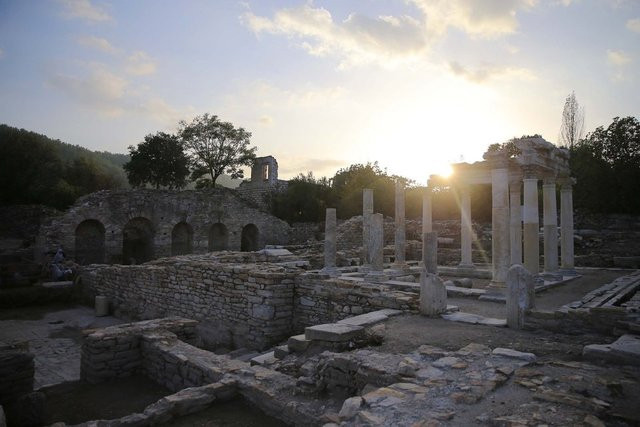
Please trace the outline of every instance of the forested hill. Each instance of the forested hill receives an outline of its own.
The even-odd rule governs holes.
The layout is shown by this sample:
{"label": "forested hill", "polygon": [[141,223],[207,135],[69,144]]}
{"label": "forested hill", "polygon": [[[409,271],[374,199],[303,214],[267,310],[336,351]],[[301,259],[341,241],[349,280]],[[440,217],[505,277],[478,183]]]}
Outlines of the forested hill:
{"label": "forested hill", "polygon": [[0,205],[21,204],[43,204],[62,209],[67,207],[82,195],[103,189],[128,188],[126,176],[121,166],[129,160],[129,155],[94,151],[52,139],[40,134],[2,124],[0,128]]}

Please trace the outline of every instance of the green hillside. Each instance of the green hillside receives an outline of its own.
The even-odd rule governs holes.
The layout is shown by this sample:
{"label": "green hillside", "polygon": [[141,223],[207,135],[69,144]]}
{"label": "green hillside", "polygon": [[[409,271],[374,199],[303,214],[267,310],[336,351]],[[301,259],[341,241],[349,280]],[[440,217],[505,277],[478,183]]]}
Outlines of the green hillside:
{"label": "green hillside", "polygon": [[58,208],[66,208],[82,195],[104,189],[127,188],[128,184],[122,165],[128,161],[128,155],[94,151],[62,142],[34,132],[16,128],[2,124],[0,128],[0,205],[25,204],[42,204]]}

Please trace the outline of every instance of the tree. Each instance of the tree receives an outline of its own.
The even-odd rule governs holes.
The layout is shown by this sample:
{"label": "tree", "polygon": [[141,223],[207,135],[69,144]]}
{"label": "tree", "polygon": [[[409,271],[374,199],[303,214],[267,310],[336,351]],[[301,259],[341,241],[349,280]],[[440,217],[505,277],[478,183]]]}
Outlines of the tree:
{"label": "tree", "polygon": [[324,177],[319,179],[315,179],[311,171],[306,176],[301,174],[289,181],[286,191],[282,192],[270,192],[268,198],[268,203],[271,213],[278,217],[291,223],[298,222],[318,222],[324,220],[326,208],[335,206],[332,188],[328,179]]}
{"label": "tree", "polygon": [[584,110],[577,102],[574,91],[566,98],[562,116],[562,123],[560,133],[560,145],[572,149],[577,142],[581,139],[584,128]]}
{"label": "tree", "polygon": [[255,159],[256,147],[249,147],[251,134],[242,128],[235,128],[232,123],[219,120],[218,116],[206,114],[195,117],[192,122],[188,124],[184,121],[180,121],[180,130],[179,134],[185,146],[189,150],[194,168],[192,174],[192,179],[197,181],[197,187],[215,186],[216,180],[223,172],[234,178],[244,178],[242,166],[251,166]]}
{"label": "tree", "polygon": [[182,144],[177,136],[161,132],[145,136],[144,141],[135,146],[128,146],[131,160],[123,166],[130,184],[135,187],[143,186],[149,184],[155,187],[181,188],[186,185],[186,179],[189,174],[189,160],[184,151]]}
{"label": "tree", "polygon": [[590,133],[571,150],[570,166],[572,174],[577,180],[574,194],[576,207],[585,209],[593,212],[608,213],[625,213],[636,214],[640,213],[640,200],[637,196],[637,184],[640,180],[640,121],[634,117],[628,117],[622,118],[616,117],[606,129],[600,126]]}

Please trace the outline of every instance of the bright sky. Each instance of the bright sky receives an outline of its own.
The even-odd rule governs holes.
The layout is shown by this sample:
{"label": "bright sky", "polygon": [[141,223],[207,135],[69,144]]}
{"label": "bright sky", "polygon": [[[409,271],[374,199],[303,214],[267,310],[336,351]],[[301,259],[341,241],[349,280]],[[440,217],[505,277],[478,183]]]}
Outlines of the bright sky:
{"label": "bright sky", "polygon": [[539,133],[549,141],[557,142],[565,97],[573,90],[586,112],[585,131],[609,124],[614,116],[640,116],[640,0],[289,0],[285,1],[51,0],[32,1],[0,0],[0,121],[95,150],[125,152],[150,132],[176,130],[178,120],[209,112],[250,131],[259,155],[275,155],[284,180],[311,169],[318,176],[332,176],[339,167],[376,160],[390,171],[425,183],[429,174],[440,172],[451,162],[479,160],[487,145],[525,134]]}

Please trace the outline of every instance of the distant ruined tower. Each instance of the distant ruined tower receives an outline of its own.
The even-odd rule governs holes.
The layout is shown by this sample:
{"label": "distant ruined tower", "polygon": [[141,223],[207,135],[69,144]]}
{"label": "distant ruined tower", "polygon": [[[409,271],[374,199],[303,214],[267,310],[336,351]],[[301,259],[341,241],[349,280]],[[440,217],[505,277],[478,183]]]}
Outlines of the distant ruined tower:
{"label": "distant ruined tower", "polygon": [[256,158],[252,167],[250,181],[243,181],[237,189],[241,196],[254,202],[261,207],[266,209],[266,204],[265,199],[268,194],[272,192],[279,192],[287,189],[288,181],[278,179],[278,165],[277,161],[272,155],[261,157]]}

